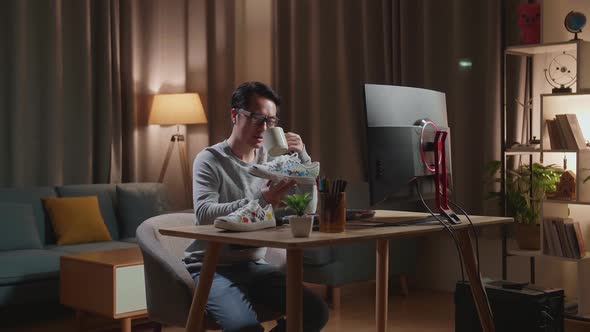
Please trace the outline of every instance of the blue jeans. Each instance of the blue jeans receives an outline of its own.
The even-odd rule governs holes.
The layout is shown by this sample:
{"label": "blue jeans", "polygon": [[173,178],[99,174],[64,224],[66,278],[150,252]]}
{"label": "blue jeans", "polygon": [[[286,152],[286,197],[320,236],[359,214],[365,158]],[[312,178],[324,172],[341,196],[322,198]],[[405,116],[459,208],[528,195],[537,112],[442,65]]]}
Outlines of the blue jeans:
{"label": "blue jeans", "polygon": [[[238,331],[264,331],[253,309],[253,304],[258,304],[286,314],[286,275],[276,267],[265,263],[248,262],[229,266],[218,266],[214,276],[206,308],[207,313],[222,327],[223,331],[231,332]],[[307,332],[320,331],[328,321],[329,311],[327,306],[323,300],[308,289],[303,288],[303,329]],[[284,321],[279,321],[273,331],[282,331],[286,330]],[[199,272],[192,274],[193,279],[198,282]]]}

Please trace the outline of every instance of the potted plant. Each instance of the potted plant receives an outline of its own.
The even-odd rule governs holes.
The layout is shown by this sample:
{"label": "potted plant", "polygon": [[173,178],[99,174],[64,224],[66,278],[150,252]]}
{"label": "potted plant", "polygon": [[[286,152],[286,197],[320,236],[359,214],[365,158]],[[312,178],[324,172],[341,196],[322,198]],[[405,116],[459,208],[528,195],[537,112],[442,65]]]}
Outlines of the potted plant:
{"label": "potted plant", "polygon": [[312,230],[313,224],[313,215],[306,215],[305,211],[312,198],[308,192],[304,194],[295,194],[287,195],[283,201],[287,206],[289,208],[294,211],[296,215],[290,216],[289,221],[291,231],[294,237],[309,237]]}
{"label": "potted plant", "polygon": [[[547,194],[556,192],[556,184],[559,182],[561,174],[565,171],[559,167],[553,164],[545,166],[539,163],[532,163],[532,173],[530,164],[522,165],[515,169],[506,171],[506,185],[505,200],[508,213],[515,219],[516,225],[516,238],[520,249],[536,250],[540,250],[540,228],[539,219],[541,215],[541,201],[546,198]],[[495,183],[501,182],[497,175],[500,169],[500,161],[493,161],[488,166],[488,176]],[[504,204],[499,192],[491,192],[491,197],[500,199],[500,204]]]}

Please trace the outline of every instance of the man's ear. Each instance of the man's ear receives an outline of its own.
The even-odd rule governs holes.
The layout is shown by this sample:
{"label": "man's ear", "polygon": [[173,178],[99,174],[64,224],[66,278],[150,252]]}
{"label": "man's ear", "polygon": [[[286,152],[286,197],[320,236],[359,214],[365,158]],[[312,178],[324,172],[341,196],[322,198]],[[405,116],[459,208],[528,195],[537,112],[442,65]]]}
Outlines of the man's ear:
{"label": "man's ear", "polygon": [[230,112],[231,112],[231,120],[233,124],[236,124],[238,112],[235,108],[232,108]]}

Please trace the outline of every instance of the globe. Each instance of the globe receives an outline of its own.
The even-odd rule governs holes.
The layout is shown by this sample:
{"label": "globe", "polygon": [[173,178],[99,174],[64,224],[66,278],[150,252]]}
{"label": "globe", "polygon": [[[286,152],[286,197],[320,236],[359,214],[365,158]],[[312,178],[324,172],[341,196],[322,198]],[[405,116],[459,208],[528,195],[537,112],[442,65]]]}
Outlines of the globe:
{"label": "globe", "polygon": [[580,12],[570,11],[566,16],[564,24],[567,30],[571,33],[579,33],[585,25],[586,23],[586,18],[584,14]]}

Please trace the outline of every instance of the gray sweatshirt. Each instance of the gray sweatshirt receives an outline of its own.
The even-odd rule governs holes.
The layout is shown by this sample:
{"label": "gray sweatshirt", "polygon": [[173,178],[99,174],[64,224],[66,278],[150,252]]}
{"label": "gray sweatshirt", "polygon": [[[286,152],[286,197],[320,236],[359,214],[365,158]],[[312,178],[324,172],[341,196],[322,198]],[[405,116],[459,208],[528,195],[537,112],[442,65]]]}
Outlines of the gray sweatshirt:
{"label": "gray sweatshirt", "polygon": [[[261,189],[268,180],[253,176],[248,173],[248,169],[251,164],[243,161],[235,156],[231,150],[226,140],[207,148],[198,154],[194,161],[193,168],[193,201],[197,224],[204,225],[212,224],[216,217],[227,215],[254,199],[258,199],[260,205],[264,208],[267,204],[261,193]],[[220,264],[228,264],[245,261],[254,261],[262,259],[266,252],[266,248],[249,247],[234,245],[224,245],[220,255]],[[186,250],[185,262],[191,271],[191,266],[200,266],[206,246],[206,241],[195,240]],[[273,159],[261,148],[256,151],[255,164],[262,164]],[[302,163],[307,164],[311,163],[310,157],[305,150],[298,155]]]}

